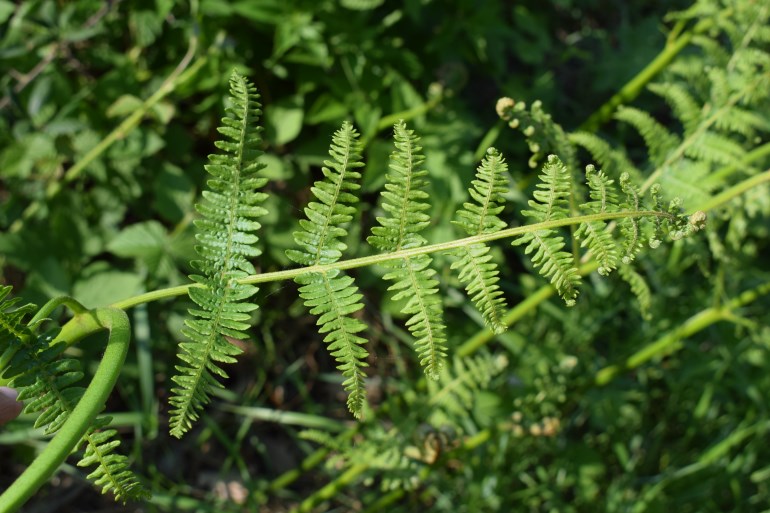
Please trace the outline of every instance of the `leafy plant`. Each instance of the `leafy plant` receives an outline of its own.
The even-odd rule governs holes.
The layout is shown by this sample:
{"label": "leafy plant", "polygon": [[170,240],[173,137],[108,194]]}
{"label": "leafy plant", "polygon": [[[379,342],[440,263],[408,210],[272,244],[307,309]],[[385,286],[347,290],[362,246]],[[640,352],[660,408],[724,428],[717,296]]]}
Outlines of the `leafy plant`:
{"label": "leafy plant", "polygon": [[[480,509],[607,510],[683,507],[687,492],[704,496],[703,510],[727,509],[745,497],[760,505],[766,496],[759,463],[767,451],[758,442],[768,425],[761,398],[768,382],[759,371],[766,360],[767,333],[757,304],[769,292],[766,270],[755,257],[767,246],[768,7],[748,2],[727,5],[701,0],[692,9],[671,15],[676,24],[668,48],[650,66],[667,70],[650,89],[672,106],[671,112],[618,107],[615,96],[587,126],[604,124],[613,115],[604,139],[587,131],[564,131],[538,102],[498,101],[498,114],[510,127],[522,130],[532,153],[530,167],[540,167],[539,180],[525,170],[510,172],[500,151],[486,148],[498,135],[493,129],[479,157],[485,155],[468,190],[472,201],[442,201],[445,181],[430,164],[434,153],[400,117],[379,117],[376,102],[358,102],[353,116],[361,126],[364,137],[346,120],[336,134],[292,244],[281,197],[286,178],[269,155],[260,155],[271,142],[280,145],[294,140],[297,110],[275,102],[267,114],[268,136],[263,141],[256,121],[261,117],[259,98],[250,82],[234,73],[231,77],[231,97],[217,143],[221,153],[210,157],[208,187],[200,204],[193,283],[116,300],[99,298],[99,279],[130,279],[127,274],[95,267],[79,290],[89,297],[88,306],[113,303],[112,308],[89,308],[65,296],[37,308],[7,299],[10,288],[3,288],[0,318],[0,383],[19,387],[39,425],[57,434],[20,479],[0,497],[0,511],[15,511],[80,443],[85,444],[84,464],[102,461],[90,478],[121,500],[145,498],[124,457],[113,452],[117,443],[109,420],[94,420],[113,387],[128,345],[128,323],[123,310],[134,307],[138,358],[150,358],[146,302],[187,294],[192,301],[173,379],[170,428],[180,438],[202,416],[206,435],[214,433],[232,454],[238,454],[204,406],[212,394],[243,416],[318,428],[304,435],[323,447],[248,500],[251,507],[335,452],[329,470],[339,476],[316,493],[308,494],[294,509],[307,512],[331,497],[344,501],[344,488],[359,479],[382,482],[382,491],[356,490],[368,510],[452,509],[474,497]],[[300,286],[299,295],[314,316],[348,394],[348,409],[361,420],[351,428],[324,415],[265,417],[265,411],[230,406],[224,366],[255,354],[248,343],[252,322],[261,327],[259,358],[271,358],[271,319],[288,317],[260,296],[282,290],[281,298],[292,293],[271,284],[292,279]],[[133,258],[152,278],[180,282],[174,261],[162,248],[175,238],[154,220],[130,226],[107,246],[114,255]],[[248,10],[250,16],[305,30],[279,44],[268,66],[280,71],[281,65],[323,54],[323,38],[308,19],[279,22],[283,7]],[[399,339],[414,348],[423,372],[411,381],[408,363],[383,381],[370,353],[378,343],[397,353]],[[83,337],[107,329],[110,334],[102,362],[86,389],[76,387],[85,373],[71,353]],[[394,124],[394,149],[386,173],[371,147],[376,124]],[[17,248],[47,203],[14,211]],[[616,270],[630,284],[642,316],[631,314],[625,288],[603,279]],[[523,247],[530,260],[490,243],[501,238]],[[683,430],[678,407],[693,411],[701,424]],[[619,92],[625,102],[647,83],[650,73]],[[523,225],[510,227],[503,220],[516,217],[505,203],[523,206]],[[151,311],[171,324],[181,324],[174,306]],[[386,9],[377,2],[345,4],[367,17],[372,10]],[[454,226],[466,237],[431,222],[455,211]],[[75,316],[59,328],[54,309],[66,305]],[[157,34],[149,23],[136,33],[145,46]],[[75,198],[53,184],[45,198]],[[465,288],[478,313],[471,312],[455,288]],[[602,169],[579,164],[584,148]],[[669,248],[649,253],[666,235],[675,241]],[[377,293],[380,273],[394,294]],[[704,228],[707,210],[710,218],[705,237],[683,238]],[[481,348],[493,340],[502,346],[494,356]],[[542,287],[527,271],[530,267],[551,283]],[[369,195],[384,181],[381,206]],[[153,484],[156,504],[164,504],[163,487]],[[266,271],[289,259],[300,267]],[[731,482],[732,496],[709,484]],[[465,319],[478,318],[487,327],[479,332]],[[563,309],[548,298],[555,294],[573,308]],[[638,131],[645,146],[624,130],[627,124]],[[180,234],[191,218],[177,212]],[[732,450],[745,443],[749,456],[742,459]],[[695,49],[670,61],[691,40]],[[262,362],[250,367],[266,382]],[[509,311],[503,297],[522,299]],[[723,338],[741,343],[720,345],[712,341]],[[158,422],[151,404],[142,410]],[[524,189],[535,189],[525,206]],[[408,334],[390,316],[402,318]],[[394,506],[407,493],[413,500]]]}
{"label": "leafy plant", "polygon": [[[198,285],[186,289],[197,306],[183,331],[190,341],[181,344],[183,365],[177,366],[170,423],[171,433],[179,437],[189,429],[214,387],[221,386],[214,376],[228,377],[218,364],[234,362],[238,351],[229,340],[245,339],[250,313],[258,307],[248,300],[257,292],[252,284],[255,268],[246,258],[258,256],[255,218],[267,212],[260,206],[266,195],[255,191],[267,182],[257,174],[265,167],[258,162],[260,104],[253,85],[236,73],[231,77],[231,115],[219,130],[226,138],[216,144],[224,153],[212,156],[207,171],[213,176],[198,208],[203,217],[197,222],[200,260],[192,264],[203,274],[191,276]],[[569,218],[565,207],[571,188],[569,172],[556,156],[550,156],[543,169],[542,182],[527,214],[538,223],[508,230],[484,230],[487,213],[468,215],[475,205],[467,204],[461,218],[477,220],[475,236],[429,247],[418,233],[428,222],[425,187],[417,137],[401,122],[395,125],[395,150],[383,207],[393,218],[381,218],[368,241],[384,253],[367,257],[364,263],[394,262],[385,278],[397,282],[391,288],[411,297],[402,311],[413,315],[407,323],[417,340],[414,344],[429,377],[438,379],[444,353],[440,303],[429,252],[454,247],[470,256],[464,268],[478,264],[472,255],[485,241],[520,234],[514,244],[531,243],[526,252],[537,249],[532,262],[550,279],[568,305],[574,305],[577,270],[554,228],[583,222],[644,217],[662,219],[655,227],[691,231],[701,227],[673,211],[641,211],[637,195],[631,209],[621,211],[612,194],[600,192],[600,208],[586,203],[591,213]],[[352,219],[359,159],[355,130],[345,122],[333,139],[324,179],[312,189],[319,202],[310,204],[294,240],[303,250],[291,250],[288,257],[304,266],[291,273],[302,286],[299,293],[313,314],[320,314],[318,323],[333,356],[338,360],[349,396],[348,407],[357,418],[363,415],[365,340],[356,334],[367,327],[351,315],[363,306],[352,279],[342,274],[338,261],[346,246],[336,239],[347,234],[343,226]],[[27,347],[41,321],[37,317],[19,328],[22,316],[13,311],[5,315],[6,341],[1,349],[8,364],[2,376],[21,389],[20,399],[38,398],[27,406],[27,412],[43,412],[36,425],[51,425],[48,432],[58,431],[68,419],[83,422],[73,411],[84,390],[67,388],[82,378],[76,360],[57,358],[66,346],[47,333]],[[88,432],[83,438],[88,444],[82,464],[100,463],[99,469],[89,476],[106,491],[113,491],[118,499],[138,499],[144,495],[132,474],[125,469],[125,458],[108,454],[114,449],[113,431]],[[493,148],[479,169],[478,186],[488,185],[486,197],[471,189],[487,212],[492,204],[489,168],[500,164],[499,155]],[[477,273],[478,286],[494,291],[496,277],[493,269]],[[77,316],[100,316],[71,301],[63,301],[72,305]],[[6,510],[19,505],[4,494],[0,499]],[[88,331],[75,329],[68,334],[76,341]],[[108,421],[98,421],[91,429],[104,427]],[[601,251],[603,244],[593,243],[592,249]],[[29,485],[19,496],[29,496]]]}

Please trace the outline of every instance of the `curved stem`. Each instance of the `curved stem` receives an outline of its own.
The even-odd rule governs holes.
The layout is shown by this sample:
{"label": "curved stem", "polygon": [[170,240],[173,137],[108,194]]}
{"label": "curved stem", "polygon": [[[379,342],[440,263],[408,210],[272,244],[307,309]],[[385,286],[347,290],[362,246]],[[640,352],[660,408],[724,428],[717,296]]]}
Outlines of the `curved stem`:
{"label": "curved stem", "polygon": [[43,305],[29,322],[28,325],[33,325],[37,322],[42,320],[48,318],[53,311],[60,306],[66,306],[76,314],[81,314],[86,313],[88,309],[71,296],[62,296],[51,299]]}
{"label": "curved stem", "polygon": [[82,397],[70,414],[67,420],[42,452],[21,475],[0,497],[0,513],[10,513],[18,510],[50,477],[59,467],[80,441],[91,426],[96,416],[103,408],[107,399],[115,384],[126,356],[130,340],[130,324],[126,313],[116,308],[102,308],[80,315],[89,317],[93,320],[85,325],[93,330],[82,333],[80,338],[96,331],[106,329],[110,332],[104,355],[92,380]]}

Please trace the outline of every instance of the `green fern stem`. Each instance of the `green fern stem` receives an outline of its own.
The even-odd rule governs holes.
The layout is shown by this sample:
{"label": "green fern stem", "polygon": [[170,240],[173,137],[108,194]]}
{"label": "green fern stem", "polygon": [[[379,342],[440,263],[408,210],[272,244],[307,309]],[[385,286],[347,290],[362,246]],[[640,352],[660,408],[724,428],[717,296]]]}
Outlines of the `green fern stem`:
{"label": "green fern stem", "polygon": [[107,307],[77,314],[79,330],[72,333],[77,335],[72,343],[88,335],[106,329],[110,333],[104,355],[90,384],[66,421],[44,450],[21,475],[0,497],[0,513],[10,513],[18,510],[53,474],[72,451],[84,435],[92,426],[94,420],[102,409],[117,380],[128,350],[130,339],[130,324],[126,313],[120,309]]}
{"label": "green fern stem", "polygon": [[[387,253],[339,261],[332,263],[258,274],[241,279],[237,282],[245,284],[252,284],[288,280],[312,272],[327,272],[333,270],[344,270],[364,267],[419,255],[456,250],[476,244],[515,237],[527,233],[547,229],[553,229],[587,222],[616,220],[625,218],[660,217],[670,219],[676,218],[671,213],[661,211],[641,210],[635,212],[627,211],[611,212],[569,217],[501,230],[497,232],[471,236],[460,239]],[[202,287],[198,284],[188,284],[155,291],[117,302],[110,306],[125,309],[145,303],[187,294],[191,287]]]}
{"label": "green fern stem", "polygon": [[745,291],[726,304],[708,308],[697,313],[675,329],[669,332],[630,356],[621,364],[611,365],[600,370],[596,375],[594,381],[597,386],[603,386],[607,384],[624,371],[635,369],[653,358],[669,355],[683,347],[682,340],[718,322],[736,320],[735,311],[765,295],[770,294],[770,280],[752,289]]}
{"label": "green fern stem", "polygon": [[698,22],[693,29],[677,35],[675,39],[668,41],[664,49],[643,69],[628,82],[614,95],[588,117],[577,130],[592,132],[596,131],[600,125],[611,118],[616,108],[623,104],[627,104],[634,100],[655,77],[668,66],[679,53],[691,43],[693,36],[706,32],[713,26],[713,20],[705,19]]}

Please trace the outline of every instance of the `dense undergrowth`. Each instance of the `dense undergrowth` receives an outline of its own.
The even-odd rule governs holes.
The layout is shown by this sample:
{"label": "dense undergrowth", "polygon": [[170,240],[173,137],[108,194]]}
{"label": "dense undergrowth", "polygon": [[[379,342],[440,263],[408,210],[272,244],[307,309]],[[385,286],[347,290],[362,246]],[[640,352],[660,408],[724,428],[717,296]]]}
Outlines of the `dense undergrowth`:
{"label": "dense undergrowth", "polygon": [[[129,505],[148,511],[763,511],[770,507],[767,396],[770,392],[769,263],[768,132],[770,128],[770,16],[762,2],[738,1],[687,4],[629,2],[613,11],[588,2],[560,1],[546,8],[532,2],[403,2],[346,0],[321,2],[149,3],[140,8],[119,2],[0,2],[0,54],[7,72],[0,79],[0,278],[24,304],[69,294],[89,309],[115,304],[128,312],[133,332],[126,363],[106,407],[112,425],[127,463],[153,498]],[[193,221],[206,179],[206,154],[213,153],[233,67],[254,81],[261,96],[260,179],[259,253],[238,264],[246,277],[336,261],[300,233],[305,204],[317,200],[331,134],[347,119],[360,134],[361,175],[337,245],[347,259],[474,236],[467,191],[482,157],[506,156],[497,164],[501,228],[553,219],[528,202],[555,154],[575,187],[559,206],[570,216],[599,196],[577,185],[602,175],[615,182],[618,209],[635,210],[635,194],[651,205],[650,193],[661,186],[660,211],[676,196],[686,213],[707,212],[709,226],[695,237],[659,244],[655,229],[619,220],[606,231],[633,241],[604,254],[588,241],[605,226],[563,228],[564,254],[586,257],[546,277],[567,282],[555,292],[523,251],[534,242],[521,235],[521,248],[499,243],[431,253],[421,282],[440,291],[432,310],[443,310],[437,346],[423,340],[438,325],[420,324],[387,287],[405,278],[389,267],[361,267],[347,271],[362,292],[352,321],[367,327],[360,369],[348,372],[346,386],[300,297],[307,281],[268,281],[249,291],[259,309],[243,309],[231,328],[229,378],[185,414],[184,379],[174,378],[179,344],[206,333],[199,325],[182,326],[193,301],[149,298],[141,294],[187,284],[196,258]],[[377,196],[393,178],[389,154],[412,138],[401,119],[418,134],[430,207],[409,240],[387,239],[388,209]],[[27,504],[25,511],[46,511],[53,500],[65,511],[120,510],[93,490],[74,459]],[[4,490],[41,451],[47,437],[28,413],[0,430],[0,490]],[[456,267],[472,252],[497,265],[500,294],[477,310]],[[103,341],[96,333],[67,351],[90,377],[102,357]],[[69,314],[58,309],[47,312],[52,324],[68,322]],[[624,106],[598,107],[615,92]],[[184,439],[168,438],[169,424],[178,436],[200,415]],[[311,286],[301,298],[315,300]]]}

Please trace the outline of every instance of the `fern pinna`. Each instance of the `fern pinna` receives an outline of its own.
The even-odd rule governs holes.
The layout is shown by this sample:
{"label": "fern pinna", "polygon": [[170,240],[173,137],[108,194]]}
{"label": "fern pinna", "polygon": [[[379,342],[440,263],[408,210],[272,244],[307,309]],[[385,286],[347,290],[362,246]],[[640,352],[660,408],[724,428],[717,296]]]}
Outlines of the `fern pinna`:
{"label": "fern pinna", "polygon": [[[339,238],[348,235],[344,225],[350,222],[355,209],[352,205],[359,200],[354,193],[361,186],[356,182],[362,175],[355,170],[362,167],[360,151],[359,133],[346,121],[334,135],[329,153],[333,160],[325,160],[322,170],[326,180],[316,182],[311,190],[318,201],[310,203],[305,209],[307,219],[299,221],[302,230],[294,233],[295,242],[303,249],[287,251],[287,257],[303,266],[311,266],[335,263],[347,247]],[[365,323],[352,316],[364,306],[359,302],[362,297],[352,279],[339,270],[328,270],[300,275],[295,280],[301,287],[299,292],[312,314],[317,315],[321,333],[327,333],[324,340],[329,346],[329,350],[339,363],[338,367],[345,379],[343,386],[348,392],[348,408],[357,417],[361,416],[365,400],[364,373],[366,350],[361,346],[367,341],[357,334],[366,329]]]}
{"label": "fern pinna", "polygon": [[[423,246],[427,241],[419,232],[429,225],[430,217],[425,211],[430,208],[428,194],[425,190],[427,170],[423,166],[425,158],[420,154],[419,138],[401,121],[394,126],[394,140],[396,149],[390,156],[390,170],[382,197],[382,207],[389,216],[376,218],[380,226],[372,228],[372,235],[366,240],[379,251],[391,252]],[[437,379],[446,355],[446,339],[443,321],[442,302],[438,293],[438,281],[433,278],[437,272],[430,267],[432,259],[429,255],[423,254],[384,263],[390,272],[383,277],[395,283],[387,290],[397,291],[393,297],[395,301],[407,299],[401,313],[411,315],[406,324],[415,338],[415,345],[421,364],[430,378]]]}
{"label": "fern pinna", "polygon": [[225,138],[215,144],[223,153],[211,155],[206,170],[213,176],[208,182],[209,190],[203,192],[203,201],[196,206],[202,217],[194,222],[198,229],[196,251],[203,258],[192,263],[200,273],[189,276],[201,287],[190,287],[189,295],[199,308],[190,309],[191,318],[185,321],[183,332],[189,341],[181,343],[179,357],[184,363],[176,367],[178,374],[172,378],[178,386],[172,388],[171,433],[180,438],[191,426],[203,405],[209,401],[208,395],[212,387],[222,387],[216,377],[227,378],[219,364],[233,362],[241,350],[226,338],[245,339],[250,313],[258,306],[248,301],[258,290],[256,286],[239,283],[239,279],[255,274],[255,269],[248,259],[259,256],[260,252],[254,245],[258,239],[254,232],[261,227],[255,219],[267,212],[259,205],[267,195],[256,191],[268,181],[257,174],[266,166],[258,161],[261,129],[258,123],[261,113],[258,95],[254,86],[235,72],[230,80],[231,104],[226,110],[232,117],[224,118],[218,130]]}
{"label": "fern pinna", "polygon": [[[456,214],[457,219],[453,221],[471,236],[498,232],[507,225],[498,216],[504,209],[504,199],[502,195],[507,191],[507,164],[501,154],[491,147],[477,171],[476,178],[467,192],[477,203],[466,202]],[[458,261],[452,263],[452,269],[459,269],[459,280],[466,285],[466,290],[483,316],[486,323],[495,333],[502,333],[506,328],[503,319],[506,309],[506,303],[499,285],[499,270],[490,253],[490,247],[483,243],[478,242],[457,250]]]}

